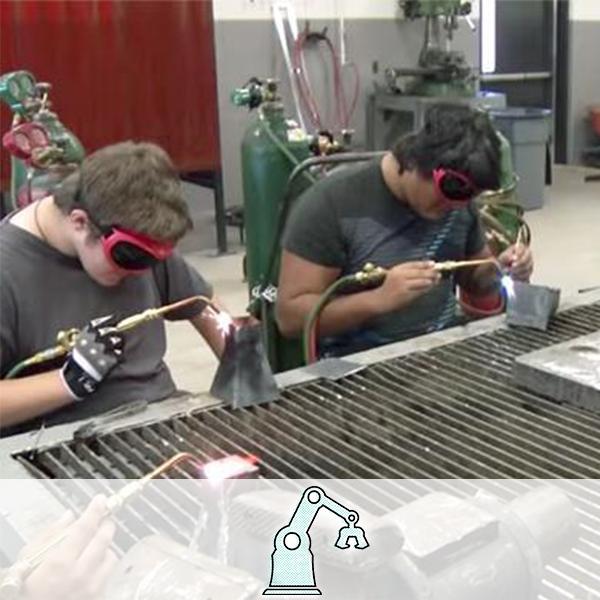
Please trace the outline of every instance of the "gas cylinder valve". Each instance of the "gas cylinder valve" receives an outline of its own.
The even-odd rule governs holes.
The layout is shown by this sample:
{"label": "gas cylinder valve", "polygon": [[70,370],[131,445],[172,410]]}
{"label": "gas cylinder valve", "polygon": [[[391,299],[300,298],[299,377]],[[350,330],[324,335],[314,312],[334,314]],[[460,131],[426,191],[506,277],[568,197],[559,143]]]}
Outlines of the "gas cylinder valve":
{"label": "gas cylinder valve", "polygon": [[253,76],[243,87],[234,89],[231,95],[231,100],[234,105],[239,106],[248,106],[249,110],[256,108],[262,104],[268,102],[280,102],[281,100],[278,91],[278,80],[269,78],[264,80]]}

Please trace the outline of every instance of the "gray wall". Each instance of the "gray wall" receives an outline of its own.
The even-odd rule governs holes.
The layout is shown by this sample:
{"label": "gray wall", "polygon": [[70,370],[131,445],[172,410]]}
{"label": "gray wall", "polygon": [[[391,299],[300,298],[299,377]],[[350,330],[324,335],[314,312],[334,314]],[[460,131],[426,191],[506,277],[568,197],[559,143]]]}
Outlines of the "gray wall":
{"label": "gray wall", "polygon": [[[252,76],[266,77],[275,76],[281,80],[283,95],[291,117],[293,110],[287,76],[279,43],[271,20],[216,20],[215,33],[221,145],[225,200],[228,205],[242,204],[240,149],[241,138],[251,116],[246,109],[234,107],[229,100],[231,89],[243,84]],[[375,81],[383,82],[383,70],[388,66],[412,66],[416,64],[423,40],[424,25],[422,21],[401,21],[394,19],[355,19],[346,21],[347,59],[356,62],[360,74],[361,86],[358,103],[351,125],[356,131],[356,140],[358,147],[365,142],[365,98],[373,88]],[[454,48],[465,52],[468,60],[473,66],[478,67],[479,56],[478,35],[474,33],[463,23],[455,35]],[[330,36],[336,45],[338,24],[332,21],[310,21],[311,30],[320,30],[327,25]],[[314,83],[318,93],[319,85],[319,70],[316,63],[310,73],[314,75]],[[373,74],[373,63],[379,64],[379,74]]]}
{"label": "gray wall", "polygon": [[591,105],[600,105],[600,20],[571,20],[570,25],[570,53],[569,62],[570,68],[569,103],[568,143],[568,163],[582,164],[582,150],[594,143],[600,143],[591,133],[589,122],[587,118],[588,110]]}

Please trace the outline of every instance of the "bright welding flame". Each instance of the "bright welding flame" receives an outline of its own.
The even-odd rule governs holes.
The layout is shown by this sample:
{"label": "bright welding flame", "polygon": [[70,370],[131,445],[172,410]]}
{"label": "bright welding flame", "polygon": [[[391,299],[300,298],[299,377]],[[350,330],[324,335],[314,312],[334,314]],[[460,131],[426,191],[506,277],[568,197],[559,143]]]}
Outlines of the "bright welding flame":
{"label": "bright welding flame", "polygon": [[237,455],[233,455],[204,464],[203,468],[204,476],[209,480],[215,482],[227,479],[246,477],[256,472],[257,468],[256,464],[257,458],[253,456],[244,457]]}
{"label": "bright welding flame", "polygon": [[514,282],[510,275],[506,274],[501,277],[501,284],[506,292],[508,298],[514,298],[515,293],[514,288]]}
{"label": "bright welding flame", "polygon": [[230,314],[222,310],[218,311],[211,310],[211,317],[216,321],[218,329],[224,337],[229,334],[231,329],[234,324],[234,321]]}

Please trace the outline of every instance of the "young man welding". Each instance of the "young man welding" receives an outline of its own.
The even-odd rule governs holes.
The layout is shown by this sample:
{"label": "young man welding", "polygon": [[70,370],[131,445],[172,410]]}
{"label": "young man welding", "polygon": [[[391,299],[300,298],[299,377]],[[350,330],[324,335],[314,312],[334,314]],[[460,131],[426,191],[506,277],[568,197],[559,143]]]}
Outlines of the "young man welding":
{"label": "young man welding", "polygon": [[[163,360],[166,348],[165,326],[160,318],[122,334],[113,327],[121,318],[195,295],[212,297],[212,288],[174,250],[174,246],[192,226],[175,168],[166,153],[154,144],[125,142],[99,150],[85,159],[77,172],[69,175],[54,195],[46,197],[7,217],[0,225],[0,262],[2,266],[0,292],[0,434],[14,433],[14,425],[23,424],[20,430],[91,416],[135,400],[156,401],[172,395],[177,389]],[[61,364],[41,364],[43,372],[8,380],[6,376],[16,364],[37,352],[55,345],[57,333],[74,327],[82,329],[75,347]],[[189,319],[218,356],[222,352],[223,336],[202,302],[197,302],[166,316],[171,319]]]}
{"label": "young man welding", "polygon": [[326,306],[320,317],[318,326],[321,355],[343,355],[445,328],[457,322],[456,286],[467,313],[491,314],[502,310],[498,266],[519,280],[529,280],[533,267],[532,255],[525,245],[511,246],[498,257],[498,264],[489,263],[442,276],[433,262],[491,257],[473,200],[480,192],[499,188],[500,142],[486,114],[468,107],[454,104],[438,104],[429,109],[422,129],[401,139],[382,159],[336,172],[320,181],[304,193],[291,215],[284,237],[277,306],[278,324],[283,334],[292,337],[300,334],[306,317],[325,290],[339,277],[359,271],[369,262],[389,270],[381,287],[340,296]]}

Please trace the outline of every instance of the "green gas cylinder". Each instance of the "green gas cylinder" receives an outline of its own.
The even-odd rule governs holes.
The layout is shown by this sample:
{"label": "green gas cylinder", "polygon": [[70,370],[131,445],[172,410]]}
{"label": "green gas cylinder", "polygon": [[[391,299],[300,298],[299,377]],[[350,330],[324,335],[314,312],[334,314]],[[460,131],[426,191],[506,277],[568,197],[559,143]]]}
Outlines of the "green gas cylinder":
{"label": "green gas cylinder", "polygon": [[53,151],[47,155],[43,167],[36,168],[26,164],[19,158],[11,155],[11,189],[10,196],[13,208],[20,206],[20,192],[26,188],[30,176],[33,189],[38,185],[44,189],[51,181],[56,186],[56,178],[49,177],[52,167],[69,164],[78,164],[84,159],[85,151],[79,139],[61,123],[56,113],[49,110],[48,94],[51,88],[50,84],[37,82],[35,78],[30,72],[22,70],[8,73],[0,76],[0,100],[6,103],[14,114],[13,126],[17,126],[21,123],[31,121],[36,122],[43,126],[49,136]]}
{"label": "green gas cylinder", "polygon": [[[279,208],[290,175],[295,166],[310,155],[308,137],[298,126],[285,117],[283,104],[278,99],[271,87],[267,96],[264,92],[264,99],[260,104],[256,116],[247,128],[243,137],[241,148],[244,206],[244,218],[247,240],[247,261],[246,266],[249,289],[251,297],[257,293],[256,287],[264,283],[271,249],[277,229]],[[234,97],[234,102],[239,103],[247,98],[251,103],[251,96],[241,95],[239,89]]]}
{"label": "green gas cylinder", "polygon": [[232,100],[235,105],[257,108],[256,115],[247,128],[242,141],[241,149],[244,207],[244,221],[246,233],[246,271],[250,300],[262,304],[261,317],[265,331],[265,340],[272,368],[279,371],[301,364],[301,351],[299,343],[286,341],[278,333],[274,318],[273,298],[269,293],[277,283],[277,273],[272,274],[274,281],[267,281],[271,253],[277,236],[280,207],[286,190],[289,177],[295,167],[310,155],[308,136],[299,126],[285,117],[283,104],[278,96],[276,81],[270,80],[264,82],[255,79],[248,85],[232,92]]}

